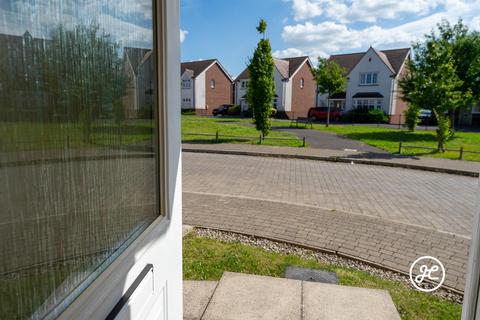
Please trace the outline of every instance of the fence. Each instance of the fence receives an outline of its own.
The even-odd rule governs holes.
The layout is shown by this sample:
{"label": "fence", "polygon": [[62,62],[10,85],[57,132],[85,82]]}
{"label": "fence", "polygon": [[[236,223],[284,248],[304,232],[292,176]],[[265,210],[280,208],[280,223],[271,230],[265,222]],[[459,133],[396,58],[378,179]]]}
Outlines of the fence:
{"label": "fence", "polygon": [[[421,149],[433,151],[438,152],[438,148],[421,146],[407,145],[406,146],[403,142],[399,142],[398,154],[401,154],[403,150],[407,148],[410,149]],[[459,160],[463,159],[465,153],[478,154],[480,154],[480,151],[465,150],[463,146],[458,149],[453,149],[447,148],[443,149],[446,151],[453,152],[458,152],[459,154]]]}
{"label": "fence", "polygon": [[207,137],[212,139],[206,139],[212,143],[221,143],[222,140],[236,140],[245,141],[258,142],[258,144],[262,144],[262,142],[267,141],[297,141],[301,142],[301,147],[306,147],[306,138],[304,137],[300,140],[292,138],[270,137],[266,137],[260,134],[259,136],[240,136],[234,135],[220,134],[218,129],[215,134],[197,133],[191,133],[187,132],[182,134],[185,136],[194,136]]}

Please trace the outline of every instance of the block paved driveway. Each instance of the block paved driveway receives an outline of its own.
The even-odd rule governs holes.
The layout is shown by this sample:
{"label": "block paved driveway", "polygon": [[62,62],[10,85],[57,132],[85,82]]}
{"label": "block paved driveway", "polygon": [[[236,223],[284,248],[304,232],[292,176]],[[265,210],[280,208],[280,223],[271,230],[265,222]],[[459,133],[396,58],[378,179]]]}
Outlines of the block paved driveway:
{"label": "block paved driveway", "polygon": [[184,153],[183,173],[184,177],[184,191],[211,194],[218,194],[314,206],[321,208],[337,210],[381,218],[403,223],[417,225],[441,231],[470,236],[475,203],[475,193],[477,189],[477,179],[468,177],[408,169],[293,159],[207,154]]}
{"label": "block paved driveway", "polygon": [[353,165],[318,161],[227,155],[192,153],[185,152],[183,158],[184,223],[198,226],[214,228],[255,235],[329,251],[345,256],[367,261],[376,265],[407,273],[412,262],[421,255],[434,255],[443,262],[447,270],[446,285],[460,291],[464,289],[467,259],[474,208],[474,196],[477,189],[477,179],[460,176],[406,169],[363,165]]}

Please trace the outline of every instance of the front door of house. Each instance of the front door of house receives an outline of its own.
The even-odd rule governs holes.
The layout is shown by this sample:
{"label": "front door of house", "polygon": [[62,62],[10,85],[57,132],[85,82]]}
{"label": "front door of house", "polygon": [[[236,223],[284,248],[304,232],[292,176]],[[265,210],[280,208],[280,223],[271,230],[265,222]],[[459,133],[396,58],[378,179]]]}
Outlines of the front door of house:
{"label": "front door of house", "polygon": [[153,0],[133,1],[5,0],[1,7],[3,13],[0,25],[0,242],[0,319],[182,319],[181,270],[181,184],[179,110],[180,101],[178,1]]}

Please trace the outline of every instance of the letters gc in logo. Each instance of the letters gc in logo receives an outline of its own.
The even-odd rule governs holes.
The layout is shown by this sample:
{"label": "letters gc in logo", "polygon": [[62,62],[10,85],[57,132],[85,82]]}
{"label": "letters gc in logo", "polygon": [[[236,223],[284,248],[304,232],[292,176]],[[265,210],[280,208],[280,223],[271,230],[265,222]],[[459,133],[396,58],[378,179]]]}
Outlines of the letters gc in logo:
{"label": "letters gc in logo", "polygon": [[[445,269],[443,265],[437,258],[430,256],[422,256],[413,262],[410,268],[410,280],[414,287],[419,290],[425,292],[431,292],[437,290],[443,283],[445,279]],[[427,287],[425,280],[429,280],[435,282],[433,287],[429,284]]]}

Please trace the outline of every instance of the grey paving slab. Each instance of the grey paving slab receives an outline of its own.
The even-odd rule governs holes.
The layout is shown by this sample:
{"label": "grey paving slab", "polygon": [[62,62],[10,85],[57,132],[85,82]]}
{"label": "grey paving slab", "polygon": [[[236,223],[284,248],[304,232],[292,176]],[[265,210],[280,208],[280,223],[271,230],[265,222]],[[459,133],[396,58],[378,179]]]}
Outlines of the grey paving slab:
{"label": "grey paving slab", "polygon": [[349,320],[353,319],[358,320],[400,320],[400,317],[394,305],[390,296],[387,291],[325,284],[303,282],[304,320]]}
{"label": "grey paving slab", "polygon": [[184,320],[200,320],[214,292],[217,285],[217,281],[183,281],[183,304]]}
{"label": "grey paving slab", "polygon": [[338,280],[336,274],[337,273],[320,270],[304,268],[293,266],[287,266],[285,270],[285,278],[298,280],[315,282],[324,283],[337,284]]}
{"label": "grey paving slab", "polygon": [[257,320],[261,319],[270,320],[297,320],[301,320],[301,281],[286,279],[268,277],[225,272],[221,279],[203,318],[205,320]]}

